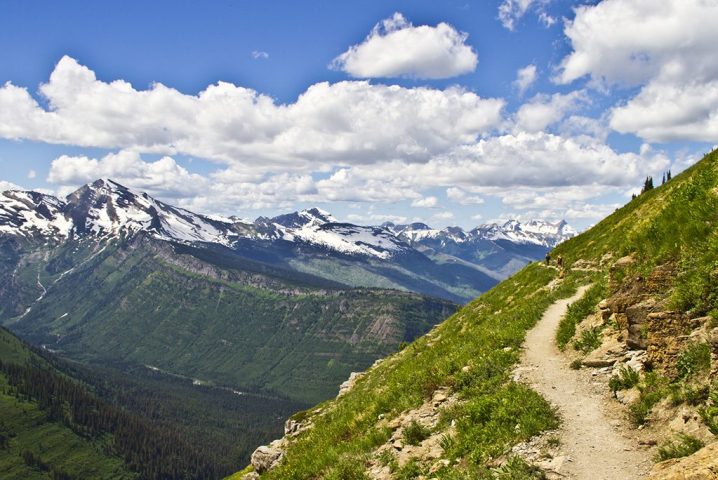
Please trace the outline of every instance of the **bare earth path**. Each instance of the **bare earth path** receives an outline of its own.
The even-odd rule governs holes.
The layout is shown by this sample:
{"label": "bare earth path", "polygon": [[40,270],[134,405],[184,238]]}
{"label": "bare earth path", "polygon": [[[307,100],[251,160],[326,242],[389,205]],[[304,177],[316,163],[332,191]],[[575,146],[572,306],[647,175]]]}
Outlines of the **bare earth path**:
{"label": "bare earth path", "polygon": [[566,478],[582,480],[626,480],[642,478],[652,464],[649,453],[635,449],[635,443],[625,437],[604,412],[604,400],[592,389],[586,373],[570,369],[567,359],[559,351],[555,343],[555,333],[561,318],[565,313],[569,304],[579,299],[588,287],[582,287],[573,297],[559,301],[549,307],[537,325],[527,334],[524,353],[521,365],[522,378],[554,405],[558,407],[562,420],[561,432],[562,454],[568,456],[558,472]]}

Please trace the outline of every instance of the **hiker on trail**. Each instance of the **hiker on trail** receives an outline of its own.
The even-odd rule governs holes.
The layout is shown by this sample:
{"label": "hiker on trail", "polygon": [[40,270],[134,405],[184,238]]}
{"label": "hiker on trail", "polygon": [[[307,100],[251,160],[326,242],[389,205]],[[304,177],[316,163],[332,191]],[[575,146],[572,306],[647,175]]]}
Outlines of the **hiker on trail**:
{"label": "hiker on trail", "polygon": [[562,256],[559,255],[557,258],[557,264],[558,268],[563,268],[563,261]]}
{"label": "hiker on trail", "polygon": [[551,258],[550,253],[547,253],[545,259],[546,265],[550,265],[550,262]]}

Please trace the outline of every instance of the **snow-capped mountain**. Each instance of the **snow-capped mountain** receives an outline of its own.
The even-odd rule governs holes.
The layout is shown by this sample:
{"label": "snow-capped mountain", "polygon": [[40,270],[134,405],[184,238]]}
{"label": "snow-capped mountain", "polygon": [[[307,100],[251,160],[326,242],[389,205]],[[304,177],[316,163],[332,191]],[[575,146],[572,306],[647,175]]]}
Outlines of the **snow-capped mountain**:
{"label": "snow-capped mountain", "polygon": [[146,232],[159,239],[183,242],[203,242],[230,245],[232,237],[236,237],[234,224],[193,213],[161,202],[144,193],[134,191],[110,180],[100,179],[79,189],[71,194],[63,201],[52,196],[34,192],[8,191],[0,193],[0,232],[27,237],[42,236],[60,240],[71,235],[104,238]]}
{"label": "snow-capped mountain", "polygon": [[577,235],[576,231],[563,220],[555,223],[539,220],[532,220],[526,223],[522,223],[516,220],[510,220],[501,225],[495,223],[482,225],[471,231],[470,235],[483,239],[495,241],[500,240],[505,240],[519,244],[532,244],[552,248],[570,238]]}
{"label": "snow-capped mountain", "polygon": [[386,259],[399,252],[410,250],[409,246],[390,232],[379,227],[361,226],[338,222],[329,212],[314,208],[270,218],[262,217],[250,224],[235,217],[226,218],[196,214],[157,200],[145,193],[135,191],[108,179],[100,179],[77,190],[63,200],[36,192],[8,191],[0,193],[0,232],[27,237],[41,236],[58,241],[71,235],[104,238],[145,232],[157,239],[189,244],[202,243],[233,247],[240,238],[261,241],[283,241],[323,248],[342,254],[374,257]]}
{"label": "snow-capped mountain", "polygon": [[305,274],[348,285],[393,287],[440,295],[453,300],[469,299],[514,272],[530,261],[541,259],[550,248],[576,234],[565,222],[552,223],[537,221],[522,223],[514,220],[501,224],[483,225],[469,231],[456,227],[435,229],[425,224],[363,226],[340,222],[328,212],[314,208],[268,218],[260,217],[253,221],[243,220],[238,217],[223,217],[197,214],[168,204],[108,179],[100,179],[77,190],[63,199],[36,192],[8,191],[0,193],[0,237],[19,237],[47,244],[86,238],[102,241],[114,238],[132,239],[142,234],[153,239],[187,246],[198,255],[224,255],[224,261],[232,263],[236,258]]}
{"label": "snow-capped mountain", "polygon": [[470,242],[485,241],[498,241],[505,240],[516,244],[535,245],[552,248],[578,233],[563,220],[555,223],[539,220],[532,220],[526,223],[522,223],[517,220],[510,220],[502,224],[493,223],[481,225],[467,232],[459,227],[448,227],[444,229],[434,229],[423,223],[414,223],[406,225],[396,225],[392,223],[386,223],[382,225],[412,245],[420,244],[435,241],[458,244]]}

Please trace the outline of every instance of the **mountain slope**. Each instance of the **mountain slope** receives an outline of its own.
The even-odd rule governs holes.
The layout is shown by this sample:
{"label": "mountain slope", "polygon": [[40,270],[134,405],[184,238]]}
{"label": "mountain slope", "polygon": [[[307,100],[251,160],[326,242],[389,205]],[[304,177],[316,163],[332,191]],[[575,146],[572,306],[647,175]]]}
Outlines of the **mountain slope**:
{"label": "mountain slope", "polygon": [[225,257],[231,254],[248,262],[270,265],[286,272],[303,273],[353,287],[392,288],[437,296],[456,302],[463,302],[486,290],[528,262],[540,258],[559,241],[575,233],[563,222],[556,224],[536,221],[523,224],[512,220],[501,226],[495,224],[478,227],[468,233],[455,226],[444,230],[433,230],[422,224],[403,225],[363,226],[339,222],[327,212],[314,208],[270,218],[261,217],[252,222],[235,217],[228,218],[196,214],[170,205],[108,179],[100,179],[77,190],[63,200],[35,192],[8,191],[0,194],[0,236],[54,244],[86,238],[107,239],[144,234],[158,240],[213,250],[224,249]]}
{"label": "mountain slope", "polygon": [[[337,399],[294,417],[296,423],[285,438],[255,455],[253,464],[267,478],[363,478],[385,473],[399,479],[431,474],[432,478],[534,478],[535,468],[511,454],[511,447],[560,422],[548,403],[525,385],[512,380],[512,370],[525,334],[550,304],[575,292],[578,285],[598,284],[576,309],[570,309],[566,322],[580,320],[592,313],[601,298],[607,298],[612,320],[620,338],[637,341],[655,370],[639,377],[639,397],[630,409],[637,420],[643,422],[657,401],[669,395],[668,385],[684,392],[694,372],[716,371],[709,355],[707,366],[699,367],[693,351],[702,337],[674,333],[713,328],[718,310],[718,284],[715,280],[715,267],[718,263],[718,154],[714,152],[690,169],[661,187],[643,194],[588,231],[559,245],[554,254],[563,256],[565,271],[535,262],[474,301],[407,348],[379,363],[353,382],[353,387]],[[676,373],[676,358],[692,366]],[[702,408],[712,408],[711,400],[690,399],[704,403]],[[709,414],[705,422],[716,422]]]}
{"label": "mountain slope", "polygon": [[215,478],[226,470],[227,466],[219,467],[206,463],[207,458],[172,430],[153,425],[146,420],[118,409],[100,400],[84,385],[61,372],[5,329],[0,329],[0,474],[3,478],[56,479]]}
{"label": "mountain slope", "polygon": [[42,272],[29,283],[39,282],[41,300],[8,324],[29,341],[83,362],[111,365],[144,365],[210,383],[230,386],[238,390],[276,392],[300,401],[315,401],[331,396],[348,372],[368,366],[373,360],[392,351],[400,342],[411,340],[455,310],[449,302],[394,291],[321,288],[235,268],[219,266],[189,254],[179,253],[166,243],[141,235],[123,243],[83,244],[88,251],[81,262],[72,261],[68,270],[58,267],[82,250],[74,244],[53,248],[38,256],[38,264],[28,262],[20,271]]}

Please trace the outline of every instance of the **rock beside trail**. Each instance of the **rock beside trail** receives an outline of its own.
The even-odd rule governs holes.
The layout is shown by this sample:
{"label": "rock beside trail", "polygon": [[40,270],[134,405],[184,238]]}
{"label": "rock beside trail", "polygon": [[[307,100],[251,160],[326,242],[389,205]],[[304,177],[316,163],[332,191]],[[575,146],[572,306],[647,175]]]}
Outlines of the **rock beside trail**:
{"label": "rock beside trail", "polygon": [[656,464],[653,468],[649,476],[649,480],[695,480],[714,479],[718,478],[718,443],[713,443],[703,448],[694,454],[690,456],[678,459],[672,459]]}

